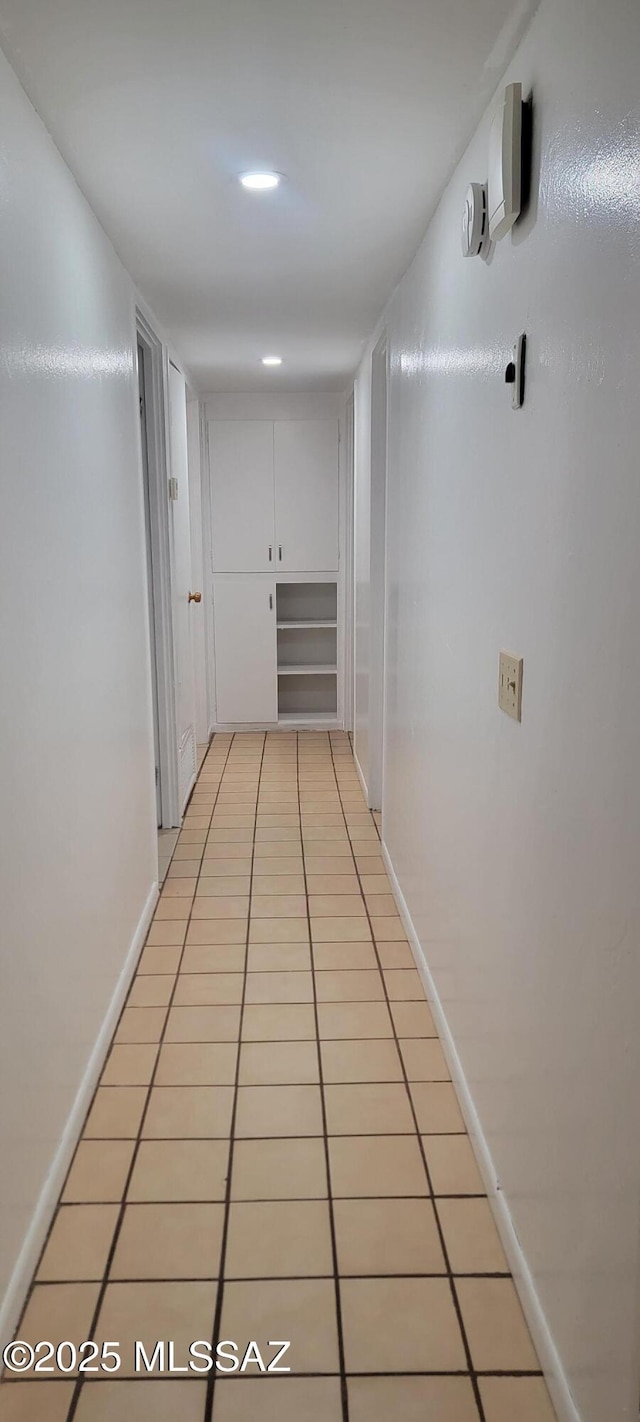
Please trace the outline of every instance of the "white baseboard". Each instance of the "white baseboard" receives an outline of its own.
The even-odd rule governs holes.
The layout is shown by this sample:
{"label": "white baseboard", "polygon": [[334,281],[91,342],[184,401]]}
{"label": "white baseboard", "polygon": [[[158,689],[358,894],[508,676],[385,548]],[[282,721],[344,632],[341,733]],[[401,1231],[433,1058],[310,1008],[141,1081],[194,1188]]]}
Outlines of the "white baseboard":
{"label": "white baseboard", "polygon": [[158,898],[158,883],[153,883],[131,943],[113,995],[50,1167],[0,1308],[0,1352],[11,1339],[21,1314],[34,1271],[47,1235],[64,1181],[83,1127],[87,1112],[104,1064],[105,1058],[139,958]]}
{"label": "white baseboard", "polygon": [[535,1284],[517,1236],[508,1203],[500,1187],[494,1164],[430,970],[400,886],[386,844],[382,841],[382,853],[396,902],[433,1015],[461,1109],[478,1162],[505,1252],[546,1380],[560,1422],[581,1422],[558,1354],[536,1291]]}

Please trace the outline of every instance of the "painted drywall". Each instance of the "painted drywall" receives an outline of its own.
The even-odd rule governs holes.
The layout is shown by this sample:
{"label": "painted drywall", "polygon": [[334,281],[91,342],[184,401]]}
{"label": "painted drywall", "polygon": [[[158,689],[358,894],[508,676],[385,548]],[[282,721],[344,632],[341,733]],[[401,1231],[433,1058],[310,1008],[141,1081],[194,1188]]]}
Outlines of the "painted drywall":
{"label": "painted drywall", "polygon": [[66,1148],[64,1133],[78,1093],[90,1079],[92,1054],[152,898],[157,872],[148,628],[134,344],[134,292],[130,281],[6,61],[0,55],[0,222],[3,271],[0,325],[0,437],[2,445],[2,518],[0,522],[0,664],[2,668],[2,736],[0,742],[0,892],[1,912],[0,1090],[0,1327],[10,1327]]}
{"label": "painted drywall", "polygon": [[[533,95],[534,146],[531,200],[520,222],[487,263],[460,256],[460,213],[467,183],[487,177],[486,117],[446,190],[425,241],[385,313],[390,345],[387,686],[383,834],[446,1015],[515,1229],[582,1422],[618,1422],[638,1415],[639,1003],[640,999],[640,758],[637,703],[640,690],[640,519],[638,363],[640,232],[638,70],[640,11],[635,0],[544,0],[506,75]],[[356,498],[359,617],[357,750],[366,771],[367,432],[370,348],[357,380],[359,451]],[[523,718],[519,726],[496,707],[499,648],[524,656]],[[503,372],[519,331],[529,338],[525,407],[514,413]]]}

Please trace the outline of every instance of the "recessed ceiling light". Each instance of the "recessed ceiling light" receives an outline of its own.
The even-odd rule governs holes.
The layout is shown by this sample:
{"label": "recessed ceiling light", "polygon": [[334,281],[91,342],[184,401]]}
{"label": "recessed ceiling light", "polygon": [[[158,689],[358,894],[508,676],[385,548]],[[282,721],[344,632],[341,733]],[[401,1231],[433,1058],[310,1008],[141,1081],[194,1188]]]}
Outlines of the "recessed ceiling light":
{"label": "recessed ceiling light", "polygon": [[280,366],[282,363],[282,358],[277,355],[267,355],[262,358],[262,364],[266,366]]}
{"label": "recessed ceiling light", "polygon": [[240,182],[243,187],[249,190],[256,191],[265,191],[274,189],[278,187],[281,181],[281,175],[275,172],[268,171],[247,172],[240,176]]}

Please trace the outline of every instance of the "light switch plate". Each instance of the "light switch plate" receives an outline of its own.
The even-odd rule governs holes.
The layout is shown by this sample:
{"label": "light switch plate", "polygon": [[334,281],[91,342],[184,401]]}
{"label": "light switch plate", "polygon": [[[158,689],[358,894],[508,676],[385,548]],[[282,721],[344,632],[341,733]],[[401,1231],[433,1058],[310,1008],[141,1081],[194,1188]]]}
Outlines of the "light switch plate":
{"label": "light switch plate", "polygon": [[501,651],[499,659],[499,673],[498,704],[503,711],[517,721],[521,721],[522,686],[523,672],[523,659]]}

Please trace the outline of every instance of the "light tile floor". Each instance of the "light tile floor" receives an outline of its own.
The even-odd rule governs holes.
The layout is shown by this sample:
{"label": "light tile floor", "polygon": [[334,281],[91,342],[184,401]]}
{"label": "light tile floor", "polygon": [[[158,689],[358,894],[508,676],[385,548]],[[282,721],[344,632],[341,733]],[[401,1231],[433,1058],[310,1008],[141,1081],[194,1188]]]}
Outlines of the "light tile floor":
{"label": "light tile floor", "polygon": [[[388,1422],[551,1422],[554,1417],[429,1011],[386,877],[376,822],[365,806],[346,735],[337,733],[216,735],[204,759],[151,928],[17,1333],[28,1340],[118,1340],[124,1362],[117,1378],[75,1374],[6,1381],[0,1387],[1,1422],[122,1422],[250,1422]],[[135,1379],[132,1341],[173,1340],[179,1367],[192,1340],[255,1340],[270,1360],[269,1339],[290,1340],[291,1376],[178,1376]]]}

